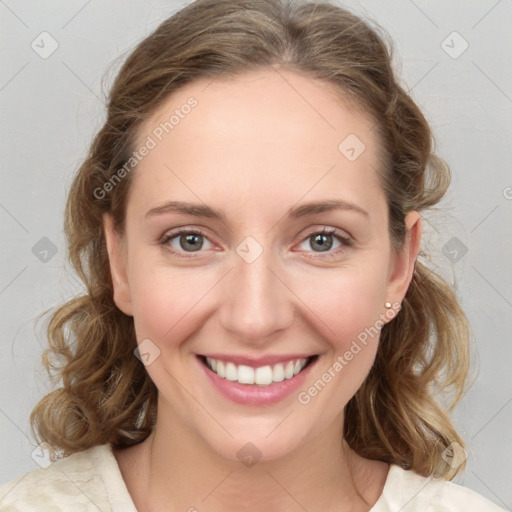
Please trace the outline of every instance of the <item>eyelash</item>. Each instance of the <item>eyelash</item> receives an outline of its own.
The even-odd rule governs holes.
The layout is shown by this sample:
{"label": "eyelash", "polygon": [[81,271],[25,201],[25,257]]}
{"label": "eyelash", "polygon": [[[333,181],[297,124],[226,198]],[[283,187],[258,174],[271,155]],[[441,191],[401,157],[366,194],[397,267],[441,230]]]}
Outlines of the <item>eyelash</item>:
{"label": "eyelash", "polygon": [[[179,258],[187,259],[197,257],[193,252],[184,252],[173,249],[168,245],[169,241],[183,235],[198,235],[207,239],[208,239],[207,235],[199,229],[183,229],[165,234],[159,243],[164,249]],[[336,257],[338,253],[354,246],[351,238],[339,234],[335,234],[337,230],[333,228],[330,231],[325,228],[320,231],[313,231],[302,240],[302,243],[315,235],[323,234],[326,235],[332,235],[343,245],[333,250],[326,251],[323,257],[321,252],[315,253],[321,256],[306,256],[309,258],[329,258]],[[196,252],[202,252],[201,250]]]}

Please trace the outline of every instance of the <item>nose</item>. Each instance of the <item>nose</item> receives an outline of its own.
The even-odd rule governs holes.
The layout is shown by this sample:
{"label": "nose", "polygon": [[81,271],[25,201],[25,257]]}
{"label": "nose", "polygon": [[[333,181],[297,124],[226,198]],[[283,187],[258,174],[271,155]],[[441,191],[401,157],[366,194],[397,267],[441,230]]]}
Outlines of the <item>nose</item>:
{"label": "nose", "polygon": [[284,330],[291,325],[294,315],[294,293],[287,287],[284,273],[271,257],[271,251],[266,249],[252,263],[234,253],[234,267],[227,277],[228,281],[224,284],[222,303],[220,314],[222,326],[234,337],[245,342],[262,345],[275,338],[273,335]]}

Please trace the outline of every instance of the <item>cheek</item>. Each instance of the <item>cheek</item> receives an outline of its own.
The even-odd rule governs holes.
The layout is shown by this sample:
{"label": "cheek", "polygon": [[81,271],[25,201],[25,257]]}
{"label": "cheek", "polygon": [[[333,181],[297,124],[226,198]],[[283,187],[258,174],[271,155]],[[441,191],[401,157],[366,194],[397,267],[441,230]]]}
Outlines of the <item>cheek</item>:
{"label": "cheek", "polygon": [[147,338],[151,339],[163,351],[174,348],[191,336],[200,328],[212,311],[212,297],[218,293],[216,287],[220,280],[221,275],[216,271],[199,268],[179,268],[154,259],[138,257],[132,260],[134,264],[129,275],[131,298],[136,335],[139,342]]}
{"label": "cheek", "polygon": [[[293,324],[287,326],[292,336],[298,335],[295,329],[301,329],[305,326],[310,337],[318,341],[321,347],[328,343],[332,352],[343,353],[350,347],[352,341],[372,330],[382,313],[386,283],[384,261],[374,258],[364,264],[346,265],[336,269],[303,267],[281,272],[281,276],[287,287],[281,300],[289,300],[289,307],[295,309]],[[161,263],[146,263],[134,265],[130,277],[130,287],[137,340],[150,339],[163,348],[179,344],[201,328],[208,318],[222,307],[223,301],[230,300],[229,288],[224,288],[221,293],[216,286],[220,283],[223,272],[201,268],[185,268],[167,267]],[[223,282],[222,287],[230,285]]]}
{"label": "cheek", "polygon": [[297,401],[314,416],[321,418],[316,428],[321,428],[334,419],[363,384],[374,362],[378,347],[382,325],[383,303],[381,298],[385,292],[386,279],[383,270],[377,263],[372,270],[343,269],[310,281],[308,285],[302,288],[301,297],[307,305],[310,312],[307,316],[316,336],[320,335],[326,356],[314,377],[298,392]]}
{"label": "cheek", "polygon": [[351,344],[352,340],[363,337],[365,332],[376,324],[383,310],[383,298],[385,294],[386,284],[384,268],[377,261],[371,268],[355,267],[324,271],[305,279],[304,275],[296,277],[296,283],[295,288],[305,305],[303,311],[314,325],[316,330],[321,332],[324,339],[328,340],[336,352],[345,351]]}

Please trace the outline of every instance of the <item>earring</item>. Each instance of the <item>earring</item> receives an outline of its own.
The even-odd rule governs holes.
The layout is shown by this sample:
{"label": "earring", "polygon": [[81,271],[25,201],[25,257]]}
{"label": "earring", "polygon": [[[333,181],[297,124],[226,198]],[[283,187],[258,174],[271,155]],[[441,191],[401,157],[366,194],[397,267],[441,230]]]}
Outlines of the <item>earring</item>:
{"label": "earring", "polygon": [[392,307],[392,304],[389,302],[385,302],[385,307],[389,309],[390,308]]}

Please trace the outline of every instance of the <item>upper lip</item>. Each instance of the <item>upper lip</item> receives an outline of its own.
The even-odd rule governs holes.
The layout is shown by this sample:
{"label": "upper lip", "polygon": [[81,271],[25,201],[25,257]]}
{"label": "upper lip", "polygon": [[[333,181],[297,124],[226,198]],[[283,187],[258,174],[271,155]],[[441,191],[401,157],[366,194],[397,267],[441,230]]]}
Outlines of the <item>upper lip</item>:
{"label": "upper lip", "polygon": [[317,354],[294,354],[274,355],[270,355],[258,357],[249,357],[241,355],[234,355],[211,353],[206,354],[201,354],[201,356],[223,361],[224,362],[231,362],[237,365],[243,365],[255,368],[270,365],[303,359],[306,359],[312,357]]}

